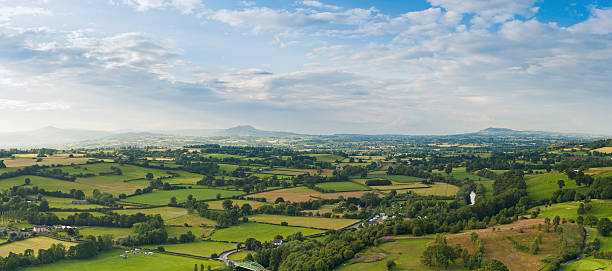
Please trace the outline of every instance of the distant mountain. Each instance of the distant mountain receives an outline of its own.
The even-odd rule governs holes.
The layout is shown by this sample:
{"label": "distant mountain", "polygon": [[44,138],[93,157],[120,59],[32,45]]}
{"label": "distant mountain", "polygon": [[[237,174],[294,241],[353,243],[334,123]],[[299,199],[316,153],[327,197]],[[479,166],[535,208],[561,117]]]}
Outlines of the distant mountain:
{"label": "distant mountain", "polygon": [[250,137],[271,137],[280,138],[297,137],[304,135],[290,132],[270,131],[260,130],[253,127],[249,125],[241,125],[238,126],[219,131],[211,135],[214,136],[227,136]]}
{"label": "distant mountain", "polygon": [[516,130],[505,128],[497,128],[491,127],[479,131],[474,133],[461,134],[464,135],[480,136],[499,137],[532,137],[567,138],[595,138],[600,136],[581,133],[573,133],[551,132],[544,131],[522,130]]}
{"label": "distant mountain", "polygon": [[34,147],[45,147],[54,145],[104,137],[112,134],[113,132],[89,130],[65,129],[57,128],[52,126],[48,126],[40,129],[30,131],[14,132],[0,133],[0,147],[6,148],[15,147],[25,148]]}

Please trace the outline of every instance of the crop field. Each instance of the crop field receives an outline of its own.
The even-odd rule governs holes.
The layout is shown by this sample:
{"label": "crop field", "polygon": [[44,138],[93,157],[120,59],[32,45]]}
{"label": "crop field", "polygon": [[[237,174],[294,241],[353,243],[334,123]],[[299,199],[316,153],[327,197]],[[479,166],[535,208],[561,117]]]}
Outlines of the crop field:
{"label": "crop field", "polygon": [[126,237],[134,232],[132,228],[127,228],[105,227],[84,227],[79,229],[79,234],[83,235],[84,236],[92,235],[93,236],[112,235],[115,240],[119,238]]}
{"label": "crop field", "polygon": [[563,173],[558,172],[554,172],[537,175],[526,180],[527,188],[527,192],[530,198],[537,200],[544,200],[548,199],[552,196],[553,192],[559,189],[558,184],[558,180],[564,180],[565,184],[564,189],[569,188],[578,188],[574,180],[568,180],[567,175]]}
{"label": "crop field", "polygon": [[206,218],[201,217],[196,213],[192,214],[188,213],[187,209],[174,207],[157,207],[159,208],[135,209],[131,209],[115,210],[116,213],[130,215],[130,214],[143,213],[149,215],[154,215],[159,214],[162,218],[166,225],[178,225],[182,226],[185,222],[189,225],[196,226],[203,225],[214,226],[218,224],[214,221]]}
{"label": "crop field", "polygon": [[44,196],[43,199],[47,200],[50,208],[67,209],[76,209],[83,210],[101,208],[106,208],[106,207],[102,205],[92,204],[72,204],[73,198],[64,198],[54,197]]}
{"label": "crop field", "polygon": [[597,167],[595,168],[590,168],[584,172],[585,174],[596,175],[612,171],[612,167]]}
{"label": "crop field", "polygon": [[[236,244],[232,243],[219,242],[209,241],[197,241],[188,243],[180,244],[168,244],[162,245],[166,251],[173,252],[181,253],[200,256],[205,257],[211,257],[212,253],[218,254],[236,248]],[[161,245],[151,245],[149,246],[144,246],[144,248],[154,249]],[[193,270],[191,269],[184,269],[187,270]]]}
{"label": "crop field", "polygon": [[[510,224],[495,227],[495,232],[491,228],[469,231],[457,234],[448,235],[447,240],[449,245],[460,244],[462,248],[467,248],[472,253],[474,253],[474,246],[470,239],[471,232],[476,232],[482,241],[485,248],[485,256],[488,258],[496,259],[502,262],[511,270],[539,270],[546,264],[540,261],[540,260],[558,252],[559,242],[559,237],[556,233],[552,232],[547,233],[543,231],[538,231],[536,225],[544,223],[542,219],[534,219],[530,220],[523,220]],[[536,255],[517,250],[508,238],[508,236],[522,245],[529,247],[540,232],[543,236],[539,251]]]}
{"label": "crop field", "polygon": [[414,183],[412,184],[402,184],[383,186],[369,186],[373,189],[378,190],[396,190],[407,189],[422,188],[420,189],[428,188],[431,186],[419,183]]}
{"label": "crop field", "polygon": [[397,193],[401,193],[403,192],[405,193],[411,191],[420,195],[432,195],[447,196],[451,196],[455,195],[458,191],[459,189],[457,186],[449,184],[443,183],[435,183],[429,188],[422,188],[397,190]]}
{"label": "crop field", "polygon": [[[437,270],[434,268],[429,268],[421,264],[420,257],[426,248],[428,243],[432,242],[434,239],[430,237],[417,237],[399,236],[393,238],[391,241],[383,243],[377,246],[369,248],[356,254],[353,259],[349,260],[342,269],[349,271],[365,270],[386,271],[386,261],[393,260],[396,264],[396,270]],[[451,265],[447,270],[463,270],[455,265]]]}
{"label": "crop field", "polygon": [[118,256],[124,252],[120,250],[105,251],[96,257],[90,259],[82,260],[73,259],[69,260],[63,260],[53,264],[36,266],[20,269],[24,271],[53,271],[76,270],[101,271],[113,270],[130,271],[150,270],[151,266],[155,266],[155,270],[166,271],[186,270],[188,271],[193,270],[194,265],[204,264],[205,271],[209,265],[214,270],[220,269],[224,267],[222,263],[214,261],[197,260],[189,258],[156,253],[153,255],[136,255],[128,254],[128,259],[123,259]]}
{"label": "crop field", "polygon": [[33,249],[35,254],[37,254],[39,249],[45,249],[49,248],[53,244],[57,244],[61,243],[67,248],[76,245],[76,243],[67,242],[54,239],[46,237],[32,237],[27,239],[6,244],[0,246],[0,256],[5,257],[9,255],[9,252],[18,253],[23,253],[27,249]]}
{"label": "crop field", "polygon": [[317,161],[326,162],[330,162],[332,163],[336,161],[336,160],[340,161],[344,158],[343,157],[338,155],[332,154],[310,154],[307,156],[315,157]]}
{"label": "crop field", "polygon": [[238,165],[226,164],[218,164],[220,171],[227,173],[230,173],[234,171],[239,167]]}
{"label": "crop field", "polygon": [[172,197],[176,197],[178,203],[185,202],[187,199],[188,195],[193,195],[193,197],[199,200],[215,199],[217,194],[221,194],[221,198],[232,197],[230,196],[245,194],[241,191],[224,190],[220,189],[176,189],[178,190],[160,191],[156,191],[127,198],[125,201],[129,202],[153,205],[167,205]]}
{"label": "crop field", "polygon": [[[557,203],[547,207],[541,206],[532,208],[528,211],[533,212],[536,208],[540,208],[540,213],[539,217],[547,217],[551,219],[556,216],[560,216],[562,218],[574,218],[574,219],[578,216],[577,212],[580,202],[576,201],[571,202]],[[595,216],[599,218],[604,217],[612,218],[612,200],[603,200],[593,199],[590,203],[592,207],[591,210],[582,215],[584,217],[590,215]]]}
{"label": "crop field", "polygon": [[78,157],[74,158],[55,156],[50,157],[42,157],[42,161],[37,162],[37,158],[23,157],[17,157],[13,159],[9,158],[4,158],[0,159],[0,160],[4,160],[5,165],[8,167],[22,167],[36,165],[60,165],[81,164],[85,164],[88,160],[95,160],[91,158],[86,158]]}
{"label": "crop field", "polygon": [[287,201],[299,202],[302,201],[307,201],[312,198],[311,195],[318,195],[322,194],[318,192],[305,187],[296,187],[294,188],[282,189],[264,192],[251,195],[251,197],[262,198],[260,197],[266,198],[267,202],[273,202],[279,197],[281,197]]}
{"label": "crop field", "polygon": [[[281,168],[277,168],[272,170],[262,171],[264,173],[283,175],[287,175],[296,176],[306,174],[314,175],[318,174],[317,170],[315,169],[301,169]],[[334,172],[331,170],[326,169],[322,171],[320,175],[324,176],[328,176],[332,174]]]}
{"label": "crop field", "polygon": [[[241,200],[231,199],[233,205],[237,205],[241,207],[245,204],[249,204],[253,209],[256,209],[264,205],[269,204],[269,203],[260,202],[251,200]],[[206,202],[209,206],[209,209],[219,210],[223,210],[223,208],[222,204],[224,200],[220,200],[216,201],[212,201]]]}
{"label": "crop field", "polygon": [[342,182],[334,182],[320,183],[315,186],[326,190],[333,190],[338,192],[353,191],[358,191],[369,190],[368,188],[362,185],[349,181],[346,181]]}
{"label": "crop field", "polygon": [[262,222],[274,224],[281,224],[281,222],[287,222],[291,226],[295,226],[310,227],[324,229],[332,229],[337,230],[351,225],[361,220],[356,219],[328,218],[321,217],[299,216],[270,215],[268,214],[258,214],[249,217],[249,221]]}
{"label": "crop field", "polygon": [[258,223],[242,223],[228,228],[218,229],[211,237],[212,240],[220,241],[243,242],[250,237],[254,238],[262,242],[272,240],[278,233],[284,237],[299,232],[306,236],[325,232],[323,230],[295,227],[273,225]]}
{"label": "crop field", "polygon": [[415,177],[411,176],[397,175],[375,174],[368,174],[368,178],[381,178],[391,180],[397,182],[404,183],[415,182],[419,182],[423,180],[423,178]]}

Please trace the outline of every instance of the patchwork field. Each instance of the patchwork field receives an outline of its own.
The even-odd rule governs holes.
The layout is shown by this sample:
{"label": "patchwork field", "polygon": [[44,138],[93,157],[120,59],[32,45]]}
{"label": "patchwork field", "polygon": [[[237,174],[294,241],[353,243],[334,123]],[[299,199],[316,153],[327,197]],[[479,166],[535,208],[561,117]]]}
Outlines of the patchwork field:
{"label": "patchwork field", "polygon": [[340,229],[351,225],[361,220],[353,219],[329,218],[320,217],[300,216],[267,215],[269,214],[258,214],[249,217],[249,221],[262,222],[274,224],[280,224],[283,222],[287,222],[291,226],[296,226],[311,227],[323,229]]}
{"label": "patchwork field", "polygon": [[214,270],[220,269],[224,267],[222,263],[214,261],[209,261],[199,260],[183,257],[167,255],[156,253],[153,255],[135,255],[129,254],[127,259],[123,259],[118,256],[124,252],[121,250],[113,250],[102,253],[93,259],[81,260],[64,260],[53,264],[37,266],[21,269],[25,271],[53,271],[76,270],[101,271],[113,270],[130,271],[134,271],[149,270],[151,266],[155,266],[155,270],[165,271],[188,270],[193,270],[194,265],[198,265],[203,264],[205,269],[209,266]]}
{"label": "patchwork field", "polygon": [[[574,219],[578,216],[577,212],[580,202],[576,201],[571,202],[557,203],[547,207],[539,206],[540,210],[540,214],[539,217],[547,217],[551,219],[556,216],[560,216],[562,218],[574,218]],[[599,218],[604,217],[612,218],[612,201],[608,200],[603,200],[594,199],[590,202],[592,209],[581,216],[585,217],[591,215],[595,216]],[[529,210],[529,212],[535,211],[534,210],[539,207],[536,207]]]}
{"label": "patchwork field", "polygon": [[360,191],[369,190],[368,188],[362,185],[353,182],[347,181],[343,182],[334,182],[320,183],[315,186],[326,190],[331,190],[339,192],[354,191]]}
{"label": "patchwork field", "polygon": [[127,198],[125,201],[129,202],[153,205],[167,205],[172,197],[176,197],[178,203],[185,202],[187,199],[188,195],[192,195],[198,200],[216,199],[217,194],[220,194],[222,198],[232,197],[230,196],[245,194],[241,191],[230,190],[214,189],[176,189],[178,190],[160,191],[155,191],[151,193],[143,194]]}
{"label": "patchwork field", "polygon": [[42,237],[35,237],[2,245],[0,245],[0,256],[4,257],[8,256],[10,252],[17,253],[23,253],[27,249],[33,249],[36,256],[39,249],[45,249],[49,248],[53,244],[57,244],[61,243],[67,248],[76,245],[76,243],[67,242],[40,236]]}
{"label": "patchwork field", "polygon": [[187,209],[174,207],[157,207],[159,208],[137,209],[131,209],[115,210],[116,213],[130,215],[130,214],[143,213],[149,215],[154,215],[159,214],[162,218],[166,225],[177,225],[181,226],[185,223],[193,226],[206,225],[213,226],[217,225],[215,221],[205,218],[201,217],[196,213],[192,214],[188,213]]}
{"label": "patchwork field", "polygon": [[295,233],[300,232],[305,236],[321,233],[325,231],[315,229],[295,227],[282,226],[257,223],[241,223],[241,224],[228,228],[218,229],[211,237],[212,240],[220,241],[243,242],[250,237],[254,238],[262,242],[271,240],[278,234],[279,234],[285,237]]}

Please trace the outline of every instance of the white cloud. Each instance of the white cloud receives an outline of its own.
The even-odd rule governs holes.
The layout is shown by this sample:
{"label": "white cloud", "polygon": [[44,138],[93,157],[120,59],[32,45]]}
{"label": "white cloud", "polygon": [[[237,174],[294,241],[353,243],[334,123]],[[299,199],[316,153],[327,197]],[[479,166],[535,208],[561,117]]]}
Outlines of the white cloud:
{"label": "white cloud", "polygon": [[334,10],[338,10],[342,9],[341,7],[333,5],[325,4],[319,1],[313,0],[303,0],[305,1],[301,1],[301,3],[302,5],[314,7],[319,8],[324,8]]}
{"label": "white cloud", "polygon": [[511,20],[517,15],[525,17],[532,17],[537,12],[537,8],[533,6],[537,0],[428,0],[431,5],[442,7],[450,12],[455,12],[459,14],[475,14],[471,22],[478,26],[487,26],[494,23],[501,23]]}
{"label": "white cloud", "polygon": [[[204,6],[200,0],[115,0],[120,1],[124,5],[131,6],[137,10],[142,12],[147,11],[153,9],[163,9],[172,8],[180,11],[185,14],[190,14],[196,9],[201,8]],[[114,3],[120,3],[118,2],[111,2]]]}
{"label": "white cloud", "polygon": [[591,11],[591,17],[584,21],[580,23],[574,25],[568,28],[572,32],[593,34],[604,35],[612,33],[612,8],[602,9],[593,8]]}
{"label": "white cloud", "polygon": [[22,16],[40,15],[49,16],[54,15],[51,11],[38,7],[26,7],[22,6],[12,7],[4,6],[6,7],[0,7],[0,22],[5,21],[10,21],[13,17]]}

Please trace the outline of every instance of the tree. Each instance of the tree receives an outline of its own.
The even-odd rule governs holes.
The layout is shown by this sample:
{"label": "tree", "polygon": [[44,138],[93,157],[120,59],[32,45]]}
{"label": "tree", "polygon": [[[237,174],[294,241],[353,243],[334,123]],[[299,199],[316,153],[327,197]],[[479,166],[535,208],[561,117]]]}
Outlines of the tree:
{"label": "tree", "polygon": [[227,199],[222,202],[222,205],[225,210],[230,210],[232,208],[233,204],[233,202],[231,200]]}
{"label": "tree", "polygon": [[598,229],[600,233],[604,236],[609,236],[612,231],[612,223],[609,218],[605,217],[604,217],[600,219],[599,220],[598,225]]}
{"label": "tree", "polygon": [[169,205],[172,206],[176,206],[177,204],[177,200],[175,196],[171,197]]}
{"label": "tree", "polygon": [[49,204],[47,200],[43,200],[43,202],[42,200],[39,207],[39,211],[44,212],[48,211],[49,209]]}
{"label": "tree", "polygon": [[445,172],[448,176],[451,172],[452,174],[452,171],[453,169],[451,164],[447,164],[446,169],[445,167]]}
{"label": "tree", "polygon": [[221,195],[219,192],[216,196],[216,199],[221,199]]}
{"label": "tree", "polygon": [[25,184],[25,185],[29,185],[31,182],[30,178],[25,178],[25,182],[24,180]]}
{"label": "tree", "polygon": [[392,260],[388,260],[386,263],[386,269],[388,270],[392,270],[396,265],[396,263]]}
{"label": "tree", "polygon": [[4,160],[0,160],[0,168],[6,168],[6,166],[4,162]]}
{"label": "tree", "polygon": [[577,214],[581,215],[584,214],[585,214],[584,204],[582,203],[581,202],[577,210]]}
{"label": "tree", "polygon": [[486,271],[509,271],[509,270],[502,262],[493,259],[481,270]]}
{"label": "tree", "polygon": [[284,199],[282,197],[278,197],[275,201],[275,205],[276,204],[284,202]]}
{"label": "tree", "polygon": [[564,180],[558,180],[557,184],[558,184],[559,189],[562,189],[565,185],[565,184]]}
{"label": "tree", "polygon": [[148,180],[152,180],[154,177],[155,176],[151,173],[147,173],[146,175],[146,179]]}

